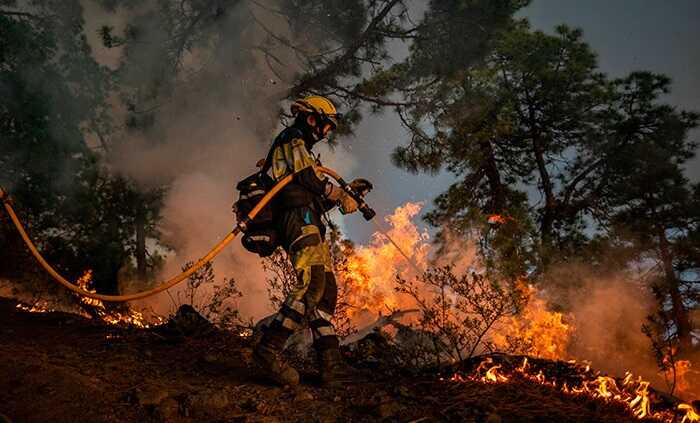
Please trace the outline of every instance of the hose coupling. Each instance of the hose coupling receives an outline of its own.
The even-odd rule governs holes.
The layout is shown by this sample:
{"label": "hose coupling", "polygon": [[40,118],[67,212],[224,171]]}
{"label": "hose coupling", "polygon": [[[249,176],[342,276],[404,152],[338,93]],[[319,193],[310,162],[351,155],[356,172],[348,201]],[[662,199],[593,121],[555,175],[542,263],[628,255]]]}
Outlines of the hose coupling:
{"label": "hose coupling", "polygon": [[236,228],[240,231],[238,232],[245,233],[248,229],[250,222],[251,224],[252,219],[247,215],[246,215],[237,223]]}

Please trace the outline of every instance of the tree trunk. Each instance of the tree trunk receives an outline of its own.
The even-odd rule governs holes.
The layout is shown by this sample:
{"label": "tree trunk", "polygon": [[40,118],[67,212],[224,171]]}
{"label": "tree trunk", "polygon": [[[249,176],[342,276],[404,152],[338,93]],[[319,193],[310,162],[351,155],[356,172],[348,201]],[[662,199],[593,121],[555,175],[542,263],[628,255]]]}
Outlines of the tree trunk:
{"label": "tree trunk", "polygon": [[146,222],[145,215],[145,211],[141,205],[136,214],[135,224],[136,228],[136,251],[135,253],[137,265],[137,277],[140,282],[145,282],[147,278],[146,255],[146,248],[145,241],[146,243],[145,226]]}
{"label": "tree trunk", "polygon": [[492,196],[490,203],[487,207],[487,212],[499,214],[502,213],[506,206],[505,190],[503,184],[493,148],[490,141],[484,141],[480,143],[480,148],[485,158],[484,168]]}
{"label": "tree trunk", "polygon": [[665,232],[665,228],[658,228],[659,240],[660,254],[665,275],[667,289],[671,300],[672,310],[672,318],[676,327],[681,352],[688,352],[692,347],[692,328],[688,313],[683,303],[683,299],[679,287],[679,280],[676,276],[673,266],[673,259]]}
{"label": "tree trunk", "polygon": [[557,201],[554,192],[554,187],[547,166],[545,158],[545,148],[535,112],[535,105],[529,93],[526,93],[527,103],[527,123],[529,127],[529,134],[532,140],[532,151],[539,175],[541,187],[545,198],[545,203],[542,213],[540,225],[540,236],[542,248],[539,272],[545,271],[550,261],[549,257],[554,249],[553,242],[553,228],[556,217],[557,209]]}
{"label": "tree trunk", "polygon": [[550,262],[550,255],[554,251],[553,238],[554,223],[556,218],[557,210],[557,201],[555,197],[552,181],[546,166],[544,155],[544,147],[535,133],[533,136],[533,152],[540,177],[541,185],[545,198],[545,204],[542,213],[540,225],[540,231],[541,243],[543,248],[541,254],[541,272],[547,269]]}

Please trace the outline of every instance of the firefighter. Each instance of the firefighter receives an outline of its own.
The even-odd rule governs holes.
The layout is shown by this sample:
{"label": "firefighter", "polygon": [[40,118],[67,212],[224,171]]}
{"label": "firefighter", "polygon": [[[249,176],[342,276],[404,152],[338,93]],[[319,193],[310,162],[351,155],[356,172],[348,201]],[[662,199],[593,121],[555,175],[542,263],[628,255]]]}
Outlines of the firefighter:
{"label": "firefighter", "polygon": [[269,378],[282,385],[294,385],[299,383],[299,373],[280,356],[286,341],[291,334],[308,324],[313,334],[313,346],[319,359],[321,380],[324,385],[340,384],[350,379],[353,373],[340,354],[339,341],[331,321],[336,306],[337,288],[328,245],[324,239],[326,229],[321,219],[322,213],[337,204],[344,215],[357,211],[358,203],[342,189],[334,184],[317,171],[317,161],[311,153],[313,146],[325,138],[337,127],[339,116],[335,106],[326,98],[319,96],[310,96],[294,102],[290,107],[295,122],[278,135],[268,156],[273,178],[276,182],[290,174],[294,174],[293,181],[278,194],[276,206],[276,228],[282,246],[290,258],[297,276],[297,284],[263,334],[254,352],[255,361]]}

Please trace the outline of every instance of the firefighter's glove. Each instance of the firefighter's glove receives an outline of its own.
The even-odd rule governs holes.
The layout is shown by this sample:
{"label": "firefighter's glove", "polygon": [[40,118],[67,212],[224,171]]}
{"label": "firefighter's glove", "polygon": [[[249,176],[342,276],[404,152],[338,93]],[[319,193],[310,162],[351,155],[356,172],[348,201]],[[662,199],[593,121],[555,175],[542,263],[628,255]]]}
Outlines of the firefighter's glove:
{"label": "firefighter's glove", "polygon": [[361,178],[357,178],[348,184],[352,191],[362,197],[363,197],[369,192],[373,189],[373,185],[368,180]]}
{"label": "firefighter's glove", "polygon": [[326,189],[326,198],[334,202],[339,205],[340,210],[342,214],[349,214],[357,211],[359,206],[357,202],[346,192],[341,188],[329,182]]}

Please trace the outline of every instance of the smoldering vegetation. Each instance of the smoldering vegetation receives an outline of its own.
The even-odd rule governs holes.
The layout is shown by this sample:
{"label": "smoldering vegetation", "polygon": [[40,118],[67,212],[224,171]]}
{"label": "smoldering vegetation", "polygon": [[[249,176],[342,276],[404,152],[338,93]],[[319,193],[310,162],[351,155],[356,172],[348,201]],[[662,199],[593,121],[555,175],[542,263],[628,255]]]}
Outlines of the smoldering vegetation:
{"label": "smoldering vegetation", "polygon": [[[420,278],[380,233],[364,246],[336,239],[338,273],[345,281],[344,311],[337,317],[357,329],[402,310],[418,310],[384,327],[388,338],[408,340],[423,350],[409,352],[405,360],[443,363],[499,349],[563,360],[589,360],[599,369],[618,374],[631,370],[663,384],[670,372],[691,381],[697,357],[698,186],[684,177],[683,166],[695,153],[696,144],[687,134],[697,126],[698,115],[663,103],[663,94],[673,87],[666,76],[638,71],[614,80],[598,70],[595,54],[579,30],[563,27],[545,35],[512,17],[526,2],[431,2],[412,17],[410,2],[104,1],[59,2],[2,2],[0,18],[17,46],[3,63],[0,87],[13,101],[2,104],[3,129],[7,129],[0,162],[9,169],[0,181],[11,190],[47,256],[74,280],[94,266],[94,288],[101,292],[136,292],[180,271],[184,264],[198,258],[233,227],[234,182],[251,173],[283,121],[288,98],[311,93],[328,95],[349,111],[345,134],[352,132],[362,109],[394,112],[406,130],[405,140],[398,140],[393,162],[407,171],[433,173],[446,170],[456,179],[423,213],[435,236],[414,224],[421,207],[407,203],[389,218],[390,233],[410,256],[434,272]],[[241,317],[258,319],[271,311],[268,289],[274,277],[236,242],[214,262],[212,283],[192,279],[166,296],[141,304],[165,315],[186,297],[207,301],[233,277],[245,300],[233,302]],[[1,276],[23,291],[77,301],[43,279],[3,216]],[[324,163],[349,176],[358,160],[341,145],[321,151]],[[410,46],[406,58],[392,58],[387,42]]]}

